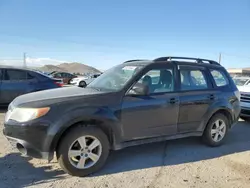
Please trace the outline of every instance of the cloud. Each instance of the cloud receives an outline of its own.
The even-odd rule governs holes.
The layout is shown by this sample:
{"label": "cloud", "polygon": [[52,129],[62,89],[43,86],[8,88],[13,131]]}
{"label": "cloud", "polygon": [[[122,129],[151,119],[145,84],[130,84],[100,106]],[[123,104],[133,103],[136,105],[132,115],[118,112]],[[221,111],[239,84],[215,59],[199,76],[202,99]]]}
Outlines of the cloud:
{"label": "cloud", "polygon": [[67,63],[67,61],[60,60],[49,58],[29,58],[29,56],[26,60],[27,64],[31,66],[31,65],[42,66],[47,64],[51,64],[55,65],[63,63]]}
{"label": "cloud", "polygon": [[[56,65],[63,63],[68,63],[68,61],[61,60],[49,58],[32,58],[28,57],[27,56],[26,61],[27,66],[41,66],[49,64]],[[23,60],[21,59],[0,59],[0,64],[4,65],[15,66],[23,66]]]}

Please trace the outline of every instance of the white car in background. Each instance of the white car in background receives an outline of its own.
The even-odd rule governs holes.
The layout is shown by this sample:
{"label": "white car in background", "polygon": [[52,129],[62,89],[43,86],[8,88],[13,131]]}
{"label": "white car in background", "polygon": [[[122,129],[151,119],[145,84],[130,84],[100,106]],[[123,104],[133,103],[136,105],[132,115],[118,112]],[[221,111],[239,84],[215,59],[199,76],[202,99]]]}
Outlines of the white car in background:
{"label": "white car in background", "polygon": [[71,85],[80,86],[80,87],[85,85],[86,86],[88,81],[86,81],[90,78],[86,76],[79,76],[77,77],[72,79],[70,82]]}
{"label": "white car in background", "polygon": [[90,76],[79,76],[75,78],[73,78],[70,82],[71,85],[73,85],[81,87],[86,87],[86,85],[87,85],[101,74],[94,74]]}
{"label": "white car in background", "polygon": [[250,87],[250,77],[234,77],[233,79],[237,87],[240,87],[249,85]]}
{"label": "white car in background", "polygon": [[240,100],[241,110],[241,115],[240,113],[241,118],[247,121],[250,121],[250,77],[235,77],[233,79],[237,87],[240,92],[241,96]]}

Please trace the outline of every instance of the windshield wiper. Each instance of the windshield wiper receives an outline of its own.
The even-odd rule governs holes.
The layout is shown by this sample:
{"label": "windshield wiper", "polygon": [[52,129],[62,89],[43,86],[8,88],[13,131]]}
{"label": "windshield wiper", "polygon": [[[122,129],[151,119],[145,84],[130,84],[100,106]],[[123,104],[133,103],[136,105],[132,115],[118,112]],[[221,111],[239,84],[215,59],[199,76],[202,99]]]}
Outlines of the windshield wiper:
{"label": "windshield wiper", "polygon": [[85,88],[90,88],[96,90],[97,91],[101,91],[101,88],[93,87],[88,87],[88,86]]}

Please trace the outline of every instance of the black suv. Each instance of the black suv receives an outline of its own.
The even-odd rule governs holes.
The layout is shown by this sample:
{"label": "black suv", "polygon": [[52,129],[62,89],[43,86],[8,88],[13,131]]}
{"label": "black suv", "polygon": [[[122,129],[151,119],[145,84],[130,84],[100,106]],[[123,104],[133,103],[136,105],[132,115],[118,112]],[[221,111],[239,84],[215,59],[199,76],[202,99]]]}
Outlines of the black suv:
{"label": "black suv", "polygon": [[77,176],[84,176],[97,171],[103,166],[111,150],[117,150],[130,146],[172,139],[194,136],[202,136],[204,142],[211,146],[219,146],[224,140],[230,128],[237,122],[240,112],[239,93],[234,83],[225,69],[215,61],[194,58],[176,57],[162,57],[154,60],[131,60],[110,69],[98,77],[85,88],[71,87],[42,91],[17,97],[9,106],[5,119],[4,134],[8,139],[22,154],[37,158],[52,160],[55,151],[60,165],[67,173]]}

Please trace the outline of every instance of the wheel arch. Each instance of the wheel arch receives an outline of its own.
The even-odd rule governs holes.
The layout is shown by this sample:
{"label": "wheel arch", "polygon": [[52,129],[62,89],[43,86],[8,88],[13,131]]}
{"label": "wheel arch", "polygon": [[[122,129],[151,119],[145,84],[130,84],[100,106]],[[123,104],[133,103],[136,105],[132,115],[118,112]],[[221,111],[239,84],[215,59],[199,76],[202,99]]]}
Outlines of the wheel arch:
{"label": "wheel arch", "polygon": [[215,114],[219,114],[220,113],[226,116],[229,122],[230,129],[233,122],[233,117],[232,110],[229,108],[225,106],[223,107],[216,108],[212,110],[211,110],[209,114],[206,116],[205,121],[202,122],[202,131],[204,131],[207,125],[211,119]]}
{"label": "wheel arch", "polygon": [[99,128],[104,132],[107,137],[111,146],[112,142],[113,143],[112,133],[113,131],[110,126],[106,125],[105,122],[97,119],[84,119],[76,122],[73,122],[66,127],[58,133],[57,137],[53,139],[51,147],[51,150],[56,151],[58,147],[62,140],[68,132],[80,126],[84,127],[95,126]]}
{"label": "wheel arch", "polygon": [[[58,124],[52,128],[49,134],[52,136],[46,141],[45,145],[48,144],[47,148],[48,148],[50,153],[54,153],[56,150],[59,144],[64,137],[67,133],[69,131],[74,128],[78,126],[95,126],[99,128],[107,135],[110,145],[111,148],[116,140],[117,141],[120,137],[121,133],[120,124],[118,120],[113,116],[89,116],[85,117],[78,115],[78,116],[71,119],[68,119],[66,122],[64,118],[61,119],[64,119],[63,124]],[[53,157],[50,157],[51,161]]]}

